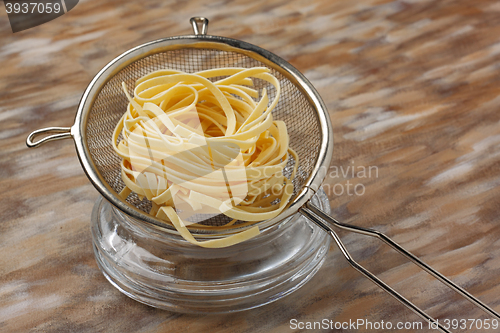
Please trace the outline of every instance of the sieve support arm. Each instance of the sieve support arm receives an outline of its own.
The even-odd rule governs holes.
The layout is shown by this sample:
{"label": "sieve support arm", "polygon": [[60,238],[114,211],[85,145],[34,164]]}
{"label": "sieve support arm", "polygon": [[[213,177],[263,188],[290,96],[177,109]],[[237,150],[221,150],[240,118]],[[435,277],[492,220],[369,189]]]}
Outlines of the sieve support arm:
{"label": "sieve support arm", "polygon": [[[387,236],[379,231],[369,229],[342,223],[321,211],[309,201],[304,207],[300,209],[300,213],[304,215],[323,229],[332,236],[344,256],[353,267],[395,298],[424,319],[434,323],[434,319],[417,307],[363,267],[353,260],[346,248],[332,227],[334,227],[377,238],[393,248],[408,259],[427,272],[458,293],[485,312],[494,317],[500,319],[500,315],[495,311],[462,288],[428,265]],[[437,325],[442,332],[448,332],[438,325]]]}
{"label": "sieve support arm", "polygon": [[[318,221],[313,221],[328,232],[332,230],[330,225],[346,230],[365,235],[378,238],[401,254],[431,275],[465,298],[488,314],[500,320],[500,314],[495,311],[462,288],[437,271],[401,246],[386,235],[378,231],[342,223],[321,211],[310,202],[308,202],[301,212],[307,211],[314,214],[322,220]],[[329,224],[325,223],[326,220]]]}
{"label": "sieve support arm", "polygon": [[[26,140],[26,145],[30,148],[35,148],[47,142],[57,140],[64,139],[72,137],[71,131],[71,127],[47,127],[49,128],[44,128],[36,130],[30,133]],[[47,135],[37,141],[33,141],[38,137],[43,136],[43,135]]]}

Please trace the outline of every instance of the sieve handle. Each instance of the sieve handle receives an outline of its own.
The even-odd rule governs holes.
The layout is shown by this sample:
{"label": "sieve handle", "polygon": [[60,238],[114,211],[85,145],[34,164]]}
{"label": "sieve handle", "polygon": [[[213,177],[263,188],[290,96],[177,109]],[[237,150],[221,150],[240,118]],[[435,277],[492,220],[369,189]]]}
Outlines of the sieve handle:
{"label": "sieve handle", "polygon": [[369,236],[378,238],[413,262],[418,266],[436,278],[493,317],[500,319],[500,315],[495,311],[463,289],[425,263],[384,234],[375,230],[359,227],[339,222],[316,207],[309,201],[305,206],[300,209],[301,213],[319,226],[332,236],[344,256],[352,267],[376,284],[418,315],[432,324],[442,332],[449,332],[430,316],[397,292],[377,277],[356,262],[352,258],[339,237],[335,232],[331,226]]}
{"label": "sieve handle", "polygon": [[[209,21],[207,18],[203,17],[192,17],[190,20],[191,26],[192,24],[193,31],[195,35],[206,35],[208,30],[208,25]],[[199,25],[201,22],[201,34],[199,31],[198,23]]]}
{"label": "sieve handle", "polygon": [[[36,130],[29,134],[26,141],[26,145],[30,148],[35,148],[47,142],[57,140],[64,139],[72,137],[71,132],[71,127],[49,127],[45,128]],[[38,137],[43,135],[47,135],[37,141],[33,141]]]}

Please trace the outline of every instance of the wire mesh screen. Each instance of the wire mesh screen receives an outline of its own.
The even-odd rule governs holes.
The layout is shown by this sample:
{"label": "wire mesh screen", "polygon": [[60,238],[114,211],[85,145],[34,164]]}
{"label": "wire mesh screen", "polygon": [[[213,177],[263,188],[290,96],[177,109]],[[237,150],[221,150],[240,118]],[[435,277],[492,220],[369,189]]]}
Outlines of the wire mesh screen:
{"label": "wire mesh screen", "polygon": [[[111,141],[114,128],[126,110],[128,101],[122,89],[122,82],[126,83],[129,91],[133,91],[137,79],[156,70],[165,69],[179,70],[189,73],[216,68],[229,67],[242,67],[246,68],[266,66],[261,62],[250,57],[239,53],[214,49],[183,48],[150,55],[134,62],[109,79],[98,94],[89,112],[86,130],[87,144],[93,161],[105,181],[118,193],[125,187],[121,178],[120,167],[121,158],[114,152]],[[273,112],[273,119],[282,120],[286,123],[290,139],[290,147],[296,151],[300,159],[297,175],[293,181],[294,187],[294,197],[303,186],[312,172],[319,154],[321,143],[320,127],[315,109],[301,91],[289,80],[278,71],[270,68],[273,75],[280,81],[281,93],[279,101]],[[126,201],[147,214],[151,208],[151,202],[146,199],[140,200],[137,195],[131,194]],[[275,87],[262,80],[254,79],[254,85],[260,91],[266,87],[271,102],[276,93]],[[222,214],[204,222],[204,224],[221,226],[231,220]],[[295,162],[291,157],[284,171],[285,175],[289,175]]]}

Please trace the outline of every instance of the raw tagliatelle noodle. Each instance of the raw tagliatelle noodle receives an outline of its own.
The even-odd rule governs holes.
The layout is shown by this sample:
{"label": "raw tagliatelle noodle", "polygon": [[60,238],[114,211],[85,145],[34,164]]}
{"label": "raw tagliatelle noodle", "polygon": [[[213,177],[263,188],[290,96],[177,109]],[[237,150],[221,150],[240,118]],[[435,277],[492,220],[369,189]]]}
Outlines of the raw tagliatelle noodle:
{"label": "raw tagliatelle noodle", "polygon": [[[298,156],[289,146],[289,139],[285,122],[273,120],[272,112],[278,101],[280,93],[279,81],[265,67],[252,68],[223,68],[201,71],[193,74],[171,70],[161,70],[153,72],[137,80],[133,98],[128,92],[124,82],[123,87],[129,103],[125,113],[115,128],[112,140],[115,151],[121,158],[121,176],[126,186],[120,194],[124,200],[134,191],[141,199],[145,197],[153,203],[150,214],[174,226],[180,234],[190,243],[209,248],[226,247],[249,239],[259,234],[259,227],[251,224],[275,217],[285,208],[293,192],[292,180],[297,170]],[[226,228],[238,221],[245,221],[249,228],[229,236],[202,241],[195,239],[186,225],[197,223],[195,227],[209,229]],[[233,220],[222,226],[209,226],[190,221],[198,216],[223,213]],[[258,91],[253,84],[255,79],[262,80],[274,86],[274,97],[271,102],[267,90]],[[283,171],[291,155],[296,160],[290,179],[284,176]]]}

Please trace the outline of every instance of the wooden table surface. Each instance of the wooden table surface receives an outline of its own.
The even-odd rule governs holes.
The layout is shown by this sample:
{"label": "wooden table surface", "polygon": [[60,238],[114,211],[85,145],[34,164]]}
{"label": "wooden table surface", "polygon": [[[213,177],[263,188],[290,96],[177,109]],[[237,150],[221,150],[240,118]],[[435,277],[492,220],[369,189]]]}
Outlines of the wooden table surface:
{"label": "wooden table surface", "polygon": [[[311,322],[325,319],[340,323],[362,319],[372,322],[419,322],[423,321],[350,267],[333,245],[319,273],[299,291],[275,303],[250,311],[224,315],[184,315],[151,308],[127,298],[106,281],[94,261],[89,224],[90,213],[98,194],[83,172],[71,140],[52,142],[37,149],[28,149],[24,143],[28,133],[41,127],[71,125],[81,96],[93,76],[111,59],[132,47],[159,38],[192,33],[188,18],[199,15],[210,18],[209,33],[244,40],[278,54],[300,70],[318,90],[329,109],[334,129],[334,154],[325,188],[329,196],[333,215],[345,222],[382,231],[499,312],[500,308],[500,5],[499,1],[365,0],[352,1],[312,0],[303,1],[271,0],[230,1],[82,1],[69,13],[48,23],[13,35],[3,5],[0,9],[0,208],[0,332],[298,332],[289,321]],[[488,317],[380,242],[348,233],[340,233],[356,259],[428,313],[440,319],[484,319]],[[399,330],[350,328],[334,332],[393,332]],[[487,330],[466,329],[459,332],[500,332],[500,328]],[[437,332],[426,327],[403,332]],[[350,173],[371,167],[372,174]],[[352,192],[357,183],[358,195]]]}

